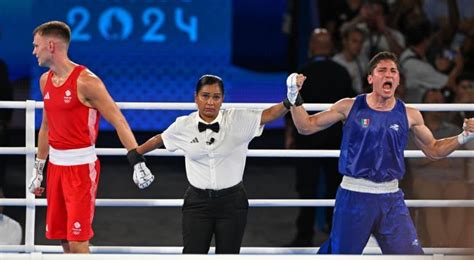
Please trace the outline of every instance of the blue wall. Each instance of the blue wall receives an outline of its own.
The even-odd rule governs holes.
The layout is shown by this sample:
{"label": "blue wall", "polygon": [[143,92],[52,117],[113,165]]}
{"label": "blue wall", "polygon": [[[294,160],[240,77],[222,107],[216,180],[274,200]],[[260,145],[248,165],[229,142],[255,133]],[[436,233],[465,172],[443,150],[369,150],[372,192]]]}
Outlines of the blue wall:
{"label": "blue wall", "polygon": [[[38,25],[48,20],[61,20],[70,24],[73,34],[70,56],[73,61],[87,66],[101,78],[116,101],[177,102],[192,102],[195,83],[202,74],[210,73],[223,77],[226,88],[225,102],[279,102],[285,97],[286,60],[287,38],[281,31],[282,18],[286,5],[284,0],[273,1],[189,0],[162,1],[138,0],[25,0],[21,1],[0,1],[0,57],[9,65],[10,79],[30,78],[32,83],[31,98],[41,100],[38,84],[39,76],[47,69],[38,67],[36,59],[31,55],[32,30]],[[138,111],[125,111],[126,116],[134,130],[160,130],[166,128],[179,115],[189,113],[189,111]],[[101,129],[112,129],[106,122],[101,122]],[[283,122],[279,121],[269,127],[281,127]]]}

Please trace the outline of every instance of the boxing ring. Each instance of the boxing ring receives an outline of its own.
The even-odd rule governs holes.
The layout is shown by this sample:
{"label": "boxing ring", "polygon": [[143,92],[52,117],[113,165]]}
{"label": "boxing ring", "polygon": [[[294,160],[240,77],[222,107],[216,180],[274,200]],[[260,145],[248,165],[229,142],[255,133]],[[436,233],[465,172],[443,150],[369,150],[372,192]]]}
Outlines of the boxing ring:
{"label": "boxing ring", "polygon": [[[29,101],[0,101],[0,109],[25,109],[25,147],[0,147],[0,155],[25,155],[26,161],[26,174],[25,199],[0,199],[0,206],[26,206],[26,216],[24,236],[25,244],[14,246],[0,246],[0,259],[65,259],[64,255],[52,254],[62,252],[62,248],[59,246],[35,245],[35,217],[36,207],[46,206],[46,199],[38,199],[26,189],[32,172],[36,153],[35,140],[35,110],[43,108],[43,102]],[[181,255],[182,247],[144,247],[136,246],[132,247],[116,246],[91,246],[91,255],[85,256],[77,256],[67,255],[68,259],[105,259],[124,259],[146,259],[157,258],[156,254],[160,254],[160,259],[214,259],[237,259],[262,259],[267,256],[276,259],[347,259],[349,256],[334,256],[314,255],[317,251],[316,247],[301,248],[243,247],[240,255],[222,256],[213,255],[214,248],[211,248],[211,254],[195,256]],[[96,207],[181,207],[183,199],[96,199]],[[249,207],[321,207],[334,206],[334,199],[249,199]],[[248,157],[339,157],[339,150],[272,150],[259,149],[249,150]],[[424,248],[426,255],[403,257],[408,260],[415,259],[474,259],[474,248]],[[117,103],[121,109],[168,110],[196,110],[195,103]],[[474,207],[474,200],[406,200],[407,207]],[[422,111],[474,111],[474,104],[410,104]],[[380,259],[401,259],[396,256],[382,256],[379,247],[366,247],[363,256],[351,256],[350,259]],[[97,154],[104,156],[126,156],[126,150],[117,148],[97,148]],[[225,103],[222,107],[257,108],[266,109],[271,104],[235,103]],[[169,152],[164,149],[157,149],[146,156],[183,156],[182,152]],[[309,111],[319,111],[327,109],[332,104],[304,104],[305,108]],[[448,157],[474,157],[474,150],[459,150],[454,152]],[[415,158],[424,157],[423,152],[416,150],[406,150],[405,157]]]}

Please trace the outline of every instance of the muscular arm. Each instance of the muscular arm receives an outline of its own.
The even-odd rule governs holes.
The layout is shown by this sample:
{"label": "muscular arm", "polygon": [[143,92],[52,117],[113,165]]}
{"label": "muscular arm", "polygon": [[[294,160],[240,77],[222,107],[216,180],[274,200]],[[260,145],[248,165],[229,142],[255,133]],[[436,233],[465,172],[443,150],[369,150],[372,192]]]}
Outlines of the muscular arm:
{"label": "muscular arm", "polygon": [[160,133],[151,138],[141,145],[137,147],[137,152],[142,155],[147,153],[153,150],[162,146],[163,144],[163,140]]}
{"label": "muscular arm", "polygon": [[91,72],[87,70],[82,72],[78,80],[78,95],[82,103],[90,107],[97,109],[104,117],[107,121],[113,125],[117,132],[119,138],[122,144],[128,151],[136,147],[137,147],[137,142],[125,118],[118,107],[113,100],[102,81],[95,75]]}
{"label": "muscular arm", "polygon": [[332,105],[328,110],[324,111],[311,115],[307,113],[303,106],[291,107],[291,112],[292,118],[297,129],[299,133],[305,135],[309,135],[325,129],[338,122],[346,119],[355,99],[347,98],[339,101]]}
{"label": "muscular arm", "polygon": [[[38,135],[38,149],[37,158],[45,160],[49,153],[48,131],[48,123],[45,110],[43,107],[43,112],[42,121]],[[46,83],[47,77],[47,73],[45,73],[41,76],[40,81],[40,88],[42,95],[43,97],[44,95],[44,88]]]}
{"label": "muscular arm", "polygon": [[275,120],[281,117],[287,113],[288,111],[285,107],[282,102],[281,103],[274,105],[264,110],[263,110],[261,118],[261,125],[263,125],[267,123]]}
{"label": "muscular arm", "polygon": [[411,129],[413,133],[415,143],[423,152],[429,159],[435,160],[442,159],[461,146],[458,141],[457,136],[450,137],[441,139],[435,139],[432,133],[429,129],[425,124],[422,116],[419,110],[413,108],[407,107],[407,114]]}

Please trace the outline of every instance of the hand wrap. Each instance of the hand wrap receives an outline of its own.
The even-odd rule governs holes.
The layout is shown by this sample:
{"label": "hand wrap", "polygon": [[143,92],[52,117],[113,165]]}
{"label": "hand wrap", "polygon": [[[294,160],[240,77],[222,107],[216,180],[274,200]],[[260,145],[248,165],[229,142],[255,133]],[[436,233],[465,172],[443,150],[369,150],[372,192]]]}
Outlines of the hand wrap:
{"label": "hand wrap", "polygon": [[146,162],[145,157],[141,154],[137,153],[136,148],[131,150],[127,152],[127,158],[131,166],[133,167],[138,163],[142,162]]}
{"label": "hand wrap", "polygon": [[[30,180],[30,184],[28,188],[28,190],[32,193],[39,195],[41,195],[42,191],[40,188],[41,188],[41,184],[43,179],[43,172],[46,161],[42,159],[36,158],[35,161],[31,179]],[[40,192],[39,193],[39,194],[36,193]]]}
{"label": "hand wrap", "polygon": [[287,78],[286,85],[287,83],[287,98],[291,105],[295,105],[296,100],[298,95],[297,76],[299,74],[295,73],[291,73]]}
{"label": "hand wrap", "polygon": [[[458,142],[462,145],[463,145],[470,141],[474,139],[474,132],[471,132],[464,130],[457,136]],[[463,125],[463,129],[465,128],[466,124],[465,122]]]}

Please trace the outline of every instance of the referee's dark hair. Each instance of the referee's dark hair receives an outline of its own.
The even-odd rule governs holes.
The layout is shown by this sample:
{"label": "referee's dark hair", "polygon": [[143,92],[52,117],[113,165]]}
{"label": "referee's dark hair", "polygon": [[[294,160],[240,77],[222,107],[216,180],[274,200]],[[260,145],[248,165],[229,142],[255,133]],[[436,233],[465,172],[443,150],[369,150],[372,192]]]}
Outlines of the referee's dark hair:
{"label": "referee's dark hair", "polygon": [[223,96],[224,94],[224,85],[223,80],[219,77],[215,75],[208,74],[204,74],[206,75],[201,76],[196,85],[196,95],[201,90],[204,85],[210,85],[215,84],[217,83],[221,90]]}

